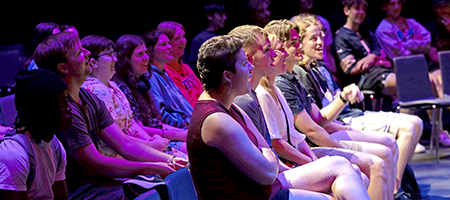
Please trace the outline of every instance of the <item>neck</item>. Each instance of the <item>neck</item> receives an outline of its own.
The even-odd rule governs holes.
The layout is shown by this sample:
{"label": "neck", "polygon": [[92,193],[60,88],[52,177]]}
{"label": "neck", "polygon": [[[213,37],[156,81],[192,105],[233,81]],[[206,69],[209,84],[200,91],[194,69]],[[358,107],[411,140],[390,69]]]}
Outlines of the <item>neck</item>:
{"label": "neck", "polygon": [[176,62],[180,64],[181,64],[181,56],[175,57],[174,55],[174,59],[171,60],[171,62]]}
{"label": "neck", "polygon": [[81,85],[82,85],[86,78],[84,76],[84,78],[69,76],[70,77],[66,77],[64,80],[68,87],[68,92],[72,99],[81,104],[79,96],[79,93]]}
{"label": "neck", "polygon": [[401,19],[401,18],[402,17],[398,16],[387,15],[385,19],[389,22],[393,24],[397,24]]}
{"label": "neck", "polygon": [[254,72],[249,80],[251,89],[254,90],[255,90],[259,83],[262,77],[263,76],[261,76],[256,73],[255,74],[255,70],[252,72]]}
{"label": "neck", "polygon": [[199,99],[208,100],[214,100],[219,102],[229,110],[233,101],[236,96],[237,95],[235,95],[231,93],[228,95],[226,95],[228,88],[229,87],[220,87],[222,88],[218,91],[214,91],[212,90],[208,91],[204,91],[201,95]]}
{"label": "neck", "polygon": [[158,69],[163,70],[164,70],[164,66],[165,62],[160,62],[155,60],[150,63],[158,68]]}
{"label": "neck", "polygon": [[210,23],[208,27],[207,26],[206,31],[214,32],[218,30],[219,28],[212,23]]}
{"label": "neck", "polygon": [[265,83],[264,87],[271,88],[273,89],[274,85],[274,83],[276,75],[269,75],[271,76],[266,76],[266,81],[267,79],[266,85]]}
{"label": "neck", "polygon": [[359,30],[359,24],[354,23],[349,20],[347,20],[346,24],[343,26],[346,28],[352,30],[356,32]]}
{"label": "neck", "polygon": [[296,62],[290,62],[286,61],[286,68],[287,72],[288,72],[292,74],[293,68],[295,66]]}
{"label": "neck", "polygon": [[97,78],[101,82],[107,86],[110,87],[109,83],[109,79],[101,77],[100,75],[99,77],[99,74],[94,73],[90,74],[93,76],[91,77]]}

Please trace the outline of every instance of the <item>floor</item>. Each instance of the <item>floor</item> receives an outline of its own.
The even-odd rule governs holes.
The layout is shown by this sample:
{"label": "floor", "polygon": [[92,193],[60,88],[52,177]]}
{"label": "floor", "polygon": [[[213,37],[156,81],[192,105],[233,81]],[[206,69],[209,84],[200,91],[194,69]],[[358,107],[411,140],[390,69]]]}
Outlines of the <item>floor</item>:
{"label": "floor", "polygon": [[436,155],[434,150],[431,154],[428,147],[426,153],[415,154],[412,163],[410,163],[411,168],[412,167],[416,177],[416,179],[421,189],[421,193],[429,196],[433,200],[450,200],[450,147],[440,147],[439,152],[439,164],[437,164]]}

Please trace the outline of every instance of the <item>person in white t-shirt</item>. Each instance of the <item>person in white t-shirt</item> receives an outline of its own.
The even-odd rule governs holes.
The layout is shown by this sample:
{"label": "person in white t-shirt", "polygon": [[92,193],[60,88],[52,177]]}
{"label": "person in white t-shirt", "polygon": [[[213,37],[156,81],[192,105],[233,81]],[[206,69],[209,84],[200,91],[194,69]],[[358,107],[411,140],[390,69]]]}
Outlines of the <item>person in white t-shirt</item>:
{"label": "person in white t-shirt", "polygon": [[[15,79],[17,81],[16,88],[15,104],[18,115],[15,125],[16,129],[15,135],[11,136],[6,135],[0,143],[0,199],[67,199],[67,191],[65,182],[66,152],[58,139],[54,136],[56,132],[68,129],[72,121],[71,107],[69,106],[67,98],[67,85],[59,76],[47,70],[39,69],[30,71],[23,69],[16,74]],[[20,137],[22,142],[12,138],[17,138]]]}

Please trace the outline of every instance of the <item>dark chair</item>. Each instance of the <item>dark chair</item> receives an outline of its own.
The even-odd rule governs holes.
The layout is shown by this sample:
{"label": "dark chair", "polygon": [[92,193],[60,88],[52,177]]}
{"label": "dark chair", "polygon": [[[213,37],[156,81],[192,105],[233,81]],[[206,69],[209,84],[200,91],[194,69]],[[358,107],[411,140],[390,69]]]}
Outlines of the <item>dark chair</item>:
{"label": "dark chair", "polygon": [[440,51],[442,52],[438,52],[442,79],[443,83],[443,86],[444,96],[450,96],[450,51]]}
{"label": "dark chair", "polygon": [[433,149],[434,141],[436,141],[436,155],[437,163],[439,163],[439,129],[441,122],[441,118],[437,116],[437,114],[441,115],[443,113],[436,113],[436,108],[450,106],[450,100],[445,98],[434,98],[428,75],[428,67],[424,55],[420,54],[421,55],[416,55],[397,57],[393,59],[395,68],[398,102],[398,108],[432,109],[431,131],[430,148],[431,153]]}
{"label": "dark chair", "polygon": [[165,181],[170,200],[177,200],[181,199],[186,200],[198,200],[191,175],[187,168],[182,168],[168,175],[165,179]]}

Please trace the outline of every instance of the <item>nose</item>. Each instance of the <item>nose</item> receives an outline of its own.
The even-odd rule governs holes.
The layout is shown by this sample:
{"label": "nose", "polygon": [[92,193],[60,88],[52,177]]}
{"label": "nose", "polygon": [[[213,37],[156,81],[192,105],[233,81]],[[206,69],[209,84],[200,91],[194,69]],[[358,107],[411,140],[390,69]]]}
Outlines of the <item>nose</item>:
{"label": "nose", "polygon": [[276,52],[272,49],[270,49],[270,53],[272,58],[275,58],[277,56]]}
{"label": "nose", "polygon": [[83,51],[85,57],[87,57],[92,53],[86,49],[82,47],[82,51]]}
{"label": "nose", "polygon": [[250,72],[254,67],[249,61],[247,64],[247,67]]}
{"label": "nose", "polygon": [[148,60],[149,59],[149,55],[146,53],[145,52],[142,59],[144,60]]}
{"label": "nose", "polygon": [[289,55],[289,53],[286,53],[288,52],[283,49],[282,51],[285,57],[288,57]]}

